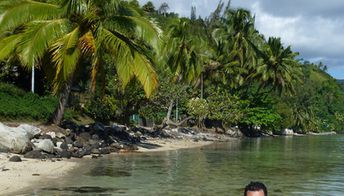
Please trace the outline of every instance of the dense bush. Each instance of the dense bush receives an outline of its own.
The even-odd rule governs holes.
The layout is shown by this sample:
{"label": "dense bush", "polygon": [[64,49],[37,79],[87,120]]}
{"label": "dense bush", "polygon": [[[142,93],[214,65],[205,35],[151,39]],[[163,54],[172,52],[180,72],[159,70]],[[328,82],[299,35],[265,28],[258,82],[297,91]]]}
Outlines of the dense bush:
{"label": "dense bush", "polygon": [[47,121],[52,115],[56,107],[57,101],[57,97],[49,96],[41,97],[37,95],[32,93],[28,93],[18,88],[13,85],[0,83],[0,118],[3,120],[30,120]]}
{"label": "dense bush", "polygon": [[114,116],[116,116],[116,112],[118,108],[117,104],[118,104],[116,99],[114,97],[108,96],[106,96],[102,98],[95,98],[86,104],[85,110],[86,114],[87,114],[95,120],[97,121],[104,122],[108,122],[114,119]]}

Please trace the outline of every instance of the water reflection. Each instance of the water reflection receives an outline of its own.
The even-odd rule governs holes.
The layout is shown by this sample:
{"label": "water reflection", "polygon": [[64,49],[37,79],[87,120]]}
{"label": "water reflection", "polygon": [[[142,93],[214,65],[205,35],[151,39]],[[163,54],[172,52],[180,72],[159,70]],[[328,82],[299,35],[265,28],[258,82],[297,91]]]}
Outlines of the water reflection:
{"label": "water reflection", "polygon": [[251,180],[263,181],[273,195],[340,195],[344,190],[344,168],[342,164],[344,160],[342,155],[344,136],[332,136],[330,137],[307,137],[250,139],[222,144],[217,144],[197,149],[184,150],[145,154],[135,154],[107,157],[87,163],[87,166],[78,169],[71,175],[59,183],[48,183],[41,186],[45,188],[35,187],[35,195],[72,195],[84,193],[89,193],[121,195],[242,195],[243,187]]}

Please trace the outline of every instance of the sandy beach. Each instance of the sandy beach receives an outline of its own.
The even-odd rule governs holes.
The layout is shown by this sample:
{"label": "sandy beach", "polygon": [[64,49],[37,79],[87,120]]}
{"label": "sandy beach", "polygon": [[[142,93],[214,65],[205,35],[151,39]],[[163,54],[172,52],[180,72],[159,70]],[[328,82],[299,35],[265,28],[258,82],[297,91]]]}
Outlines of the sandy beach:
{"label": "sandy beach", "polygon": [[196,142],[190,139],[183,139],[179,140],[173,139],[150,139],[146,142],[153,145],[152,148],[148,148],[140,147],[139,148],[138,152],[144,152],[142,153],[153,152],[157,152],[174,150],[190,148],[195,148],[204,146],[212,144],[214,142],[208,141],[200,141]]}
{"label": "sandy beach", "polygon": [[22,158],[22,162],[9,162],[8,154],[0,154],[0,195],[13,195],[13,192],[26,188],[33,184],[38,183],[43,180],[49,178],[49,179],[58,178],[63,176],[70,170],[74,168],[77,164],[76,162],[64,160],[65,161],[57,161],[53,162],[50,160],[43,161],[39,160],[28,159]]}
{"label": "sandy beach", "polygon": [[[2,153],[4,154],[0,154],[0,195],[10,195],[21,190],[29,187],[34,184],[36,184],[47,179],[51,179],[58,178],[65,176],[69,171],[78,166],[79,161],[75,161],[76,159],[58,161],[44,160],[46,161],[30,159],[26,159],[22,157],[22,162],[9,162],[9,157],[13,155]],[[211,144],[213,142],[206,141],[202,141],[196,142],[190,139],[177,140],[171,139],[150,139],[145,142],[146,146],[142,147],[142,145],[137,152],[142,153],[157,152],[175,150],[189,148],[195,148],[200,147]]]}

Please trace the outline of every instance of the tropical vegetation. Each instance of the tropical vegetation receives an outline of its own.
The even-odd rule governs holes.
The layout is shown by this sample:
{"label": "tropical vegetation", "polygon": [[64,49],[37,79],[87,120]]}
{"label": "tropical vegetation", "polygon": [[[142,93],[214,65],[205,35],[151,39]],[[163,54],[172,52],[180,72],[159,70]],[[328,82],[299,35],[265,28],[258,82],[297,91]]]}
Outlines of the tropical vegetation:
{"label": "tropical vegetation", "polygon": [[[19,104],[20,107],[1,108],[0,119],[25,118],[24,113],[16,112],[25,108],[36,108],[36,103],[42,112],[30,118],[38,120],[50,120],[58,125],[63,118],[65,107],[77,115],[86,115],[95,120],[106,123],[117,122],[126,124],[139,123],[145,126],[196,126],[201,130],[225,131],[228,127],[239,127],[246,135],[253,136],[265,133],[278,132],[288,127],[298,132],[344,130],[344,87],[327,73],[327,67],[321,63],[317,64],[302,60],[291,46],[286,46],[280,38],[272,37],[266,38],[255,28],[254,17],[248,10],[234,8],[221,2],[211,15],[206,18],[197,17],[197,10],[193,6],[190,17],[180,17],[175,13],[169,12],[169,5],[165,2],[157,9],[151,1],[141,6],[137,0],[4,0],[0,2],[0,32],[1,104],[10,103],[13,97],[18,97],[18,93],[12,93],[1,87],[10,84],[29,92],[30,69],[36,70],[36,94],[22,97],[20,102],[24,103],[28,100],[40,100],[32,104]],[[18,90],[19,94],[24,95],[24,90]]]}

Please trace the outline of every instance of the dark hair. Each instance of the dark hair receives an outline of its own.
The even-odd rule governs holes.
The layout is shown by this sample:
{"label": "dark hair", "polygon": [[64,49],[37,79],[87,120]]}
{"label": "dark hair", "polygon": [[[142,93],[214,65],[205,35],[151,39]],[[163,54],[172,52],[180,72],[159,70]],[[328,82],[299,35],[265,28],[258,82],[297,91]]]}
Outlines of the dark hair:
{"label": "dark hair", "polygon": [[245,188],[244,196],[246,196],[248,191],[261,191],[261,190],[263,191],[265,196],[268,196],[267,188],[266,187],[263,183],[259,182],[250,182],[250,184],[248,184]]}

